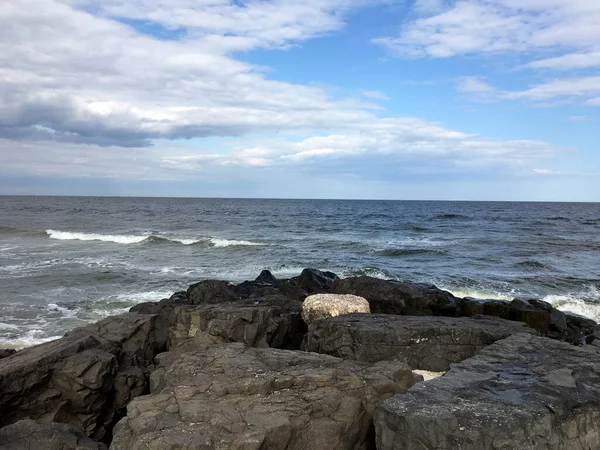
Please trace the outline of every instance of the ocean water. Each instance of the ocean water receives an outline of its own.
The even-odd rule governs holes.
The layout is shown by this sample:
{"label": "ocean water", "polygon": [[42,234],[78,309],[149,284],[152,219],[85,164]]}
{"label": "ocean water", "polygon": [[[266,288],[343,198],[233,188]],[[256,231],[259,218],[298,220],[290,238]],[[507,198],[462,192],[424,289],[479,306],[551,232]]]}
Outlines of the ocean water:
{"label": "ocean water", "polygon": [[282,278],[298,275],[305,266],[334,271],[342,277],[364,274],[382,278],[432,283],[459,296],[504,299],[530,295],[550,302],[560,309],[572,311],[600,321],[600,204],[556,203],[376,201],[211,199],[54,197],[0,197],[0,347],[20,348],[60,337],[71,328],[125,311],[138,302],[159,300],[200,280],[212,278],[239,281],[255,278],[263,268]]}

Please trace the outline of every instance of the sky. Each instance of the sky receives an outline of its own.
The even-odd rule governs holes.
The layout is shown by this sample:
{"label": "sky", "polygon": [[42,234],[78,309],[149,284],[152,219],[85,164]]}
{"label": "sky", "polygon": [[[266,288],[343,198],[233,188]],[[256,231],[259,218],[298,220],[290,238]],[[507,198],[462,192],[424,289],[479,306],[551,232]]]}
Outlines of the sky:
{"label": "sky", "polygon": [[231,0],[1,0],[0,5],[0,194],[226,197],[566,201],[600,201],[600,1],[594,0]]}

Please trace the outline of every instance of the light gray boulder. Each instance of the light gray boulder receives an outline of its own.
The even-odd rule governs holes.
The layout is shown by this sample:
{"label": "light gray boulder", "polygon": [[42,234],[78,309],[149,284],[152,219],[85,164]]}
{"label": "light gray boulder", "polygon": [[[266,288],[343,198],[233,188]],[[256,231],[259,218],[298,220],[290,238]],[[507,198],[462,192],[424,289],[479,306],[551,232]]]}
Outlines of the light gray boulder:
{"label": "light gray boulder", "polygon": [[307,297],[302,304],[302,318],[306,324],[310,324],[320,319],[352,313],[370,313],[369,303],[364,298],[353,295],[335,294],[316,294]]}

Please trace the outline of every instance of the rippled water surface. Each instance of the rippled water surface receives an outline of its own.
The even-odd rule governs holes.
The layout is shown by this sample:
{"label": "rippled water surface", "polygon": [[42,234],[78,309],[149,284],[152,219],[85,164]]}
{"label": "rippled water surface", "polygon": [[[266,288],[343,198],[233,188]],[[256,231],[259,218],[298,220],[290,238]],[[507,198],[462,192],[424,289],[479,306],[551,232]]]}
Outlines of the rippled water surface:
{"label": "rippled water surface", "polygon": [[202,279],[215,278],[237,281],[255,278],[262,269],[269,269],[278,277],[296,276],[306,266],[337,272],[340,276],[363,274],[384,278],[431,282],[458,295],[509,299],[519,295],[536,296],[563,308],[600,320],[600,204],[551,203],[437,202],[296,200],[106,198],[61,197],[0,197],[0,347],[29,345],[59,336],[69,329],[120,312],[141,301],[157,300]]}

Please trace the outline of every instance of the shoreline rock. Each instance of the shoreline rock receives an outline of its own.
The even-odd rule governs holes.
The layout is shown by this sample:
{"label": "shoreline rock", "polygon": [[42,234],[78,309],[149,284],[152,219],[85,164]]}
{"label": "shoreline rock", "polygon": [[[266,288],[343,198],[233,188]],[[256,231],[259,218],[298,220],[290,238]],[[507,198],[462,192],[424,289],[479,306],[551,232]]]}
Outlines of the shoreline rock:
{"label": "shoreline rock", "polygon": [[327,354],[345,359],[355,360],[373,363],[386,360],[400,360],[406,362],[411,368],[436,372],[447,371],[452,363],[460,362],[474,355],[483,348],[511,335],[519,333],[538,334],[535,330],[528,327],[525,323],[484,316],[476,316],[469,318],[406,316],[375,314],[350,314],[325,319],[310,325],[302,345],[302,350]]}
{"label": "shoreline rock", "polygon": [[417,385],[405,395],[393,397],[381,403],[375,414],[375,422],[378,450],[421,449],[462,449],[466,450],[509,449],[540,450],[586,450],[600,448],[600,364],[597,351],[575,347],[566,343],[535,336],[518,334],[499,341],[484,349],[477,355],[453,366],[445,375],[422,385]]}
{"label": "shoreline rock", "polygon": [[[544,356],[553,342],[568,362],[584,351],[592,359],[597,357],[600,328],[593,320],[561,312],[541,300],[490,301],[457,297],[433,286],[360,277],[340,279],[333,273],[306,268],[299,276],[281,281],[265,270],[254,280],[237,284],[206,279],[157,302],[140,303],[127,312],[69,332],[63,338],[16,352],[0,352],[0,421],[0,436],[21,436],[24,429],[31,434],[31,442],[49,441],[42,450],[70,449],[74,434],[82,433],[97,442],[90,449],[103,449],[101,441],[113,450],[134,447],[153,434],[172,450],[193,447],[219,449],[219,440],[248,449],[263,445],[270,449],[335,448],[336,438],[342,447],[359,450],[376,449],[372,416],[377,400],[402,393],[421,379],[411,369],[449,373],[428,383],[441,383],[478,356],[496,354],[498,368],[509,361],[538,361],[539,371],[556,364]],[[360,295],[373,314],[354,313],[327,317],[350,311],[334,303],[326,314],[302,318],[303,303],[308,296],[315,295]],[[185,398],[206,414],[195,418],[203,424],[196,430],[186,428]],[[235,405],[243,405],[244,414],[254,418],[252,427],[239,418]],[[530,340],[532,349],[513,344],[521,332]],[[418,385],[392,401],[399,401],[425,389]],[[546,338],[528,338],[540,333],[575,345],[570,345]],[[154,422],[135,412],[146,407]],[[65,446],[45,438],[53,432]],[[496,346],[517,354],[492,353]],[[215,390],[202,388],[209,378]],[[418,435],[408,448],[418,449]],[[592,402],[592,413],[600,415],[600,409]],[[162,424],[163,433],[157,428],[152,431],[152,424]],[[173,405],[170,412],[160,406]]]}

